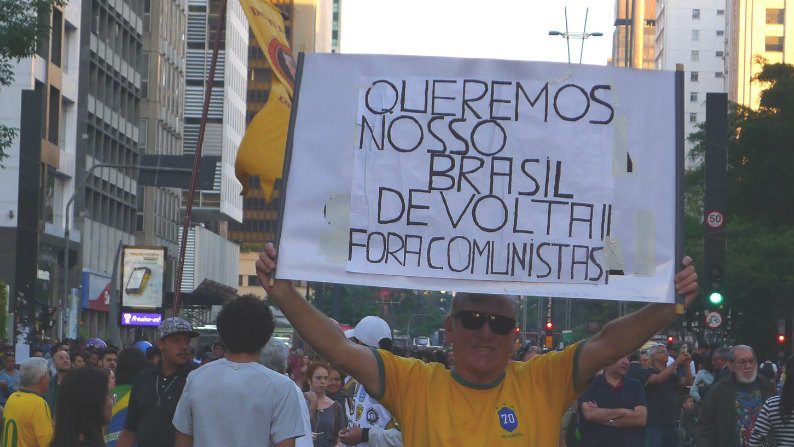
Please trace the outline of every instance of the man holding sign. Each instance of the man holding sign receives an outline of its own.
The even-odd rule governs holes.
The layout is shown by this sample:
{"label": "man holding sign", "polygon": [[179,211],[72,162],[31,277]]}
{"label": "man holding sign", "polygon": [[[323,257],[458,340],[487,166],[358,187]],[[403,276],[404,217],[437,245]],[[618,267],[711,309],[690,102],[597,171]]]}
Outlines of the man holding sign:
{"label": "man holding sign", "polygon": [[[509,363],[516,337],[515,332],[517,301],[511,296],[457,293],[444,327],[454,346],[455,369],[451,372],[436,364],[424,364],[419,360],[398,358],[384,351],[374,350],[348,342],[333,323],[298,294],[289,280],[269,281],[276,268],[276,248],[269,243],[255,265],[264,288],[307,343],[323,357],[351,374],[400,421],[405,445],[428,446],[445,446],[522,445],[547,446],[557,445],[562,413],[586,387],[597,371],[634,351],[675,318],[675,304],[650,304],[638,311],[610,323],[594,337],[570,346],[566,350],[542,356],[530,362]],[[697,277],[691,259],[687,257],[682,262],[684,269],[675,276],[676,292],[685,296],[687,306],[697,294]]]}

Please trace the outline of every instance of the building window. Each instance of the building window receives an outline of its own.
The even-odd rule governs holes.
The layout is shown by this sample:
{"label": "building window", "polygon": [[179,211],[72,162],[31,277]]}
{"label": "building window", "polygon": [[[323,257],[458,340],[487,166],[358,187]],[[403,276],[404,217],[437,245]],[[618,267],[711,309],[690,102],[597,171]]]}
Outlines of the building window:
{"label": "building window", "polygon": [[699,35],[700,37],[699,30],[692,30],[691,33],[691,40],[694,41],[699,41]]}
{"label": "building window", "polygon": [[698,93],[696,92],[690,92],[690,102],[697,102],[698,98]]}
{"label": "building window", "polygon": [[699,73],[695,71],[694,71],[690,73],[690,81],[693,82],[697,82],[699,79]]}
{"label": "building window", "polygon": [[770,52],[783,52],[784,48],[784,37],[780,36],[766,36],[765,41],[765,51]]}
{"label": "building window", "polygon": [[715,78],[723,78],[724,74],[722,71],[718,71],[720,72],[715,72]]}
{"label": "building window", "polygon": [[724,57],[724,52],[722,51],[716,51],[715,55],[717,58],[721,58]]}
{"label": "building window", "polygon": [[766,8],[766,24],[784,24],[785,14],[785,9],[770,8]]}
{"label": "building window", "polygon": [[257,275],[248,275],[248,285],[251,286],[257,286],[261,285],[261,284]]}
{"label": "building window", "polygon": [[691,61],[699,61],[699,51],[697,50],[692,50],[691,53]]}
{"label": "building window", "polygon": [[692,12],[692,18],[695,19],[700,19],[700,9],[693,9]]}
{"label": "building window", "polygon": [[689,122],[692,123],[696,123],[697,121],[697,113],[690,113],[689,116]]}
{"label": "building window", "polygon": [[723,15],[725,14],[725,10],[723,9],[719,9],[718,8],[717,13],[718,16]]}
{"label": "building window", "polygon": [[717,36],[724,36],[724,30],[717,30],[716,33]]}

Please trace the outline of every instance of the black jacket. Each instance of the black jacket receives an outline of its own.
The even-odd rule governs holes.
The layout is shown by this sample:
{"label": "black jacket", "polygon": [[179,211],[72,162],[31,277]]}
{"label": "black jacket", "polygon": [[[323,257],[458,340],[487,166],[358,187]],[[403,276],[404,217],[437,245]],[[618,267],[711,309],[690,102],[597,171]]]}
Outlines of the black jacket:
{"label": "black jacket", "polygon": [[[737,441],[736,383],[735,378],[731,375],[712,385],[703,401],[696,431],[697,447],[736,447]],[[763,376],[758,375],[757,380],[760,386],[763,401],[775,395],[775,385]]]}

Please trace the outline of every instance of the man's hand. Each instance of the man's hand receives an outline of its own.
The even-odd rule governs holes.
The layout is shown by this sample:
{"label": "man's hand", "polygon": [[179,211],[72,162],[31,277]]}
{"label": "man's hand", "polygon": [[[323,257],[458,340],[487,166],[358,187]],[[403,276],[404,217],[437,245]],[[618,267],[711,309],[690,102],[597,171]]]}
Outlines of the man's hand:
{"label": "man's hand", "polygon": [[682,365],[686,365],[688,366],[691,360],[691,358],[689,354],[685,352],[682,352],[678,354],[679,355],[675,358],[674,363],[678,366]]}
{"label": "man's hand", "polygon": [[[676,317],[674,303],[652,303],[637,311],[607,324],[602,330],[583,345],[579,356],[578,375],[575,379],[577,386],[585,386],[597,371],[613,363],[622,357],[630,354],[638,349],[656,333],[673,322]],[[682,269],[674,278],[675,291],[685,297],[685,306],[689,306],[696,297],[698,292],[697,276],[691,258],[687,256],[682,259]]]}
{"label": "man's hand", "polygon": [[309,304],[297,291],[289,280],[276,280],[271,287],[269,282],[277,267],[277,252],[272,243],[268,243],[256,262],[257,274],[263,287],[274,303],[283,313],[306,343],[310,346],[324,359],[346,371],[362,385],[374,396],[380,395],[383,391],[376,357],[369,347],[361,346],[346,340],[338,325]]}
{"label": "man's hand", "polygon": [[685,297],[685,307],[688,307],[697,296],[698,292],[697,274],[694,267],[692,259],[687,255],[682,261],[683,269],[675,275],[675,288],[677,293]]}
{"label": "man's hand", "polygon": [[359,427],[349,427],[339,431],[338,435],[340,441],[347,445],[356,445],[362,442],[362,429]]}

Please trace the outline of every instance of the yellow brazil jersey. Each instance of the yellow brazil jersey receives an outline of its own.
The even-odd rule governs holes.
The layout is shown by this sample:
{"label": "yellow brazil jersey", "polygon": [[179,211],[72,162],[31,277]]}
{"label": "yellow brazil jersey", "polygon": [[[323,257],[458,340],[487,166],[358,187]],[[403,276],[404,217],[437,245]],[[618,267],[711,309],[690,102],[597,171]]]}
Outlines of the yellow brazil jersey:
{"label": "yellow brazil jersey", "polygon": [[52,418],[48,404],[43,398],[32,392],[25,390],[20,390],[15,392],[9,397],[3,412],[4,421],[1,447],[48,447],[53,435],[53,425]]}
{"label": "yellow brazil jersey", "polygon": [[509,363],[504,376],[490,385],[484,386],[469,383],[439,364],[425,364],[419,360],[397,357],[385,351],[375,351],[380,369],[384,395],[376,397],[400,422],[405,447],[439,447],[444,446],[465,447],[502,446],[557,447],[562,415],[583,389],[575,390],[573,382],[579,349],[583,344],[578,343],[561,352],[548,353],[526,362]]}

